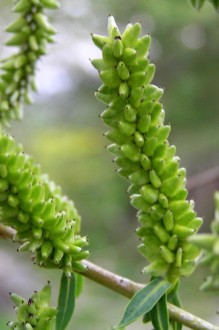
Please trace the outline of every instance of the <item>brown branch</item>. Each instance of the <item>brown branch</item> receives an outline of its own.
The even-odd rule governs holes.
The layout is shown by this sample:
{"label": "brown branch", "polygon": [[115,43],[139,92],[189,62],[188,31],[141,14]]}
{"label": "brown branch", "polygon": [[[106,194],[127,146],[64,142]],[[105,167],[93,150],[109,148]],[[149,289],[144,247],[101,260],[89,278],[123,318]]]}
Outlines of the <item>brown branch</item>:
{"label": "brown branch", "polygon": [[[115,274],[92,263],[84,259],[83,263],[87,268],[87,270],[81,274],[86,277],[93,281],[106,287],[128,298],[132,298],[134,294],[145,286],[144,284],[140,284]],[[192,329],[197,330],[219,330],[219,328],[192,314],[171,304],[168,303],[168,307],[169,315],[171,320],[176,321]],[[3,225],[0,225],[0,236],[11,239],[15,236],[16,231],[11,228],[7,227]]]}

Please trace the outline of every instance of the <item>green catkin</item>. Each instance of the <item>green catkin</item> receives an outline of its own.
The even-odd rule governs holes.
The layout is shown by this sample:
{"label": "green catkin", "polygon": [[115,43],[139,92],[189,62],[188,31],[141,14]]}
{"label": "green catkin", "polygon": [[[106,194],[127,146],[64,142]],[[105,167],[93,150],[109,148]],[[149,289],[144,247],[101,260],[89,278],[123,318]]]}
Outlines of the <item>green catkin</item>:
{"label": "green catkin", "polygon": [[0,78],[0,123],[4,126],[8,126],[11,120],[22,118],[22,108],[23,104],[28,104],[32,103],[30,92],[36,90],[35,78],[36,64],[41,57],[46,54],[48,43],[53,42],[53,36],[56,32],[55,30],[49,22],[47,17],[44,13],[46,9],[55,9],[59,7],[59,4],[57,0],[17,0],[12,10],[20,16],[6,28],[6,31],[12,34],[10,38],[6,43],[7,46],[14,46],[18,47],[18,51],[16,54],[2,60],[1,63],[0,68],[2,72]]}
{"label": "green catkin", "polygon": [[215,213],[214,220],[211,225],[211,229],[212,233],[206,234],[199,234],[191,237],[189,240],[203,250],[203,255],[200,263],[207,264],[210,269],[210,275],[206,278],[205,282],[201,286],[201,290],[219,290],[219,233],[219,191],[216,191],[214,195],[215,207]]}
{"label": "green catkin", "polygon": [[[17,232],[14,238],[15,241],[19,240],[23,243],[18,250],[21,251],[32,251],[35,255],[34,262],[42,267],[49,268],[63,268],[67,274],[71,273],[74,269],[72,265],[77,264],[82,268],[81,260],[85,259],[90,253],[83,248],[87,245],[87,239],[80,235],[80,218],[74,205],[66,196],[62,196],[60,188],[48,179],[47,176],[41,174],[39,166],[35,164],[31,157],[23,153],[21,147],[17,145],[12,137],[0,132],[0,167],[5,169],[0,174],[0,222],[6,225],[13,227]],[[68,264],[66,264],[66,258],[68,255]]]}
{"label": "green catkin", "polygon": [[187,240],[188,238],[198,230],[202,222],[196,215],[193,203],[186,202],[187,192],[185,185],[185,169],[179,167],[179,157],[175,156],[176,149],[174,145],[169,145],[168,138],[170,131],[170,125],[164,125],[164,111],[160,99],[164,91],[151,83],[155,72],[155,66],[149,62],[148,53],[151,38],[147,35],[139,38],[141,28],[141,24],[128,24],[123,34],[121,35],[113,17],[110,16],[108,25],[109,37],[93,35],[93,41],[102,51],[103,59],[96,59],[91,62],[99,71],[99,75],[103,83],[100,89],[104,91],[104,102],[108,107],[101,116],[103,121],[112,129],[104,135],[113,143],[106,148],[116,156],[115,161],[119,167],[118,173],[130,181],[131,185],[128,190],[130,197],[131,204],[138,209],[138,218],[141,226],[136,230],[142,242],[138,249],[152,263],[142,271],[154,276],[165,276],[174,283],[181,276],[189,276],[195,268],[199,249]]}
{"label": "green catkin", "polygon": [[57,312],[56,308],[49,306],[51,298],[51,287],[49,283],[39,291],[35,291],[33,295],[27,300],[18,295],[14,293],[10,293],[11,299],[14,304],[15,304],[15,308],[17,316],[17,321],[13,322],[8,322],[7,326],[11,329],[30,330],[34,329],[35,330],[40,330],[44,329],[48,330],[52,330],[53,326],[53,322]]}

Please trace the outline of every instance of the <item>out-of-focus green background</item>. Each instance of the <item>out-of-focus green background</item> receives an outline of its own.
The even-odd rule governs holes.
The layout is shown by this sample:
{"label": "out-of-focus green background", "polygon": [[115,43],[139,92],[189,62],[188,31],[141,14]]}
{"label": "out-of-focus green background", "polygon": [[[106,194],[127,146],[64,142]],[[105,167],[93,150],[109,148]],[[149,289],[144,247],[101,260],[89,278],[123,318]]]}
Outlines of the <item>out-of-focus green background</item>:
{"label": "out-of-focus green background", "polygon": [[[12,131],[17,140],[23,143],[25,151],[35,156],[36,160],[42,164],[43,171],[48,172],[51,178],[63,187],[64,193],[74,200],[83,220],[82,232],[90,238],[91,261],[134,280],[143,282],[147,280],[141,274],[141,269],[145,266],[146,262],[137,251],[138,240],[134,233],[137,226],[135,210],[130,207],[126,193],[127,183],[117,175],[111,156],[104,150],[107,143],[102,134],[106,129],[99,119],[99,115],[105,106],[94,99],[93,93],[100,84],[97,74],[88,60],[99,56],[99,52],[91,42],[90,33],[106,34],[107,28],[107,18],[110,13],[115,17],[122,31],[129,21],[141,21],[143,33],[151,33],[152,39],[150,58],[158,66],[154,83],[166,89],[163,100],[166,111],[166,122],[172,125],[171,142],[176,144],[182,167],[186,165],[188,177],[219,164],[219,26],[219,16],[210,4],[206,4],[200,12],[196,12],[186,0],[107,0],[62,0],[61,9],[51,14],[51,18],[58,31],[57,42],[49,48],[49,55],[38,65],[37,80],[39,92],[34,98],[34,105],[26,108],[23,122],[12,124]],[[45,284],[46,280],[51,279],[54,286],[54,304],[56,304],[60,271],[44,271],[33,266],[28,255],[24,256],[17,253],[15,245],[10,242],[1,241],[0,249],[0,329],[4,330],[6,321],[14,318],[12,306],[7,292],[12,291],[27,296]],[[86,280],[83,295],[79,298],[74,319],[68,329],[89,330],[108,330],[119,321],[127,302],[125,298]],[[218,297],[215,293],[202,294],[197,289],[208,272],[205,268],[199,268],[191,278],[182,280],[181,293],[184,308],[218,325],[219,317],[216,313]],[[204,229],[209,231],[209,222],[213,216],[213,191],[219,187],[219,182],[191,191],[191,198],[195,199],[197,212],[205,219]],[[10,10],[11,1],[0,0],[0,38],[1,42],[0,57],[3,58],[13,51],[4,47],[3,42],[9,37],[2,31],[15,17]],[[148,329],[139,322],[132,325],[127,329],[134,330]]]}

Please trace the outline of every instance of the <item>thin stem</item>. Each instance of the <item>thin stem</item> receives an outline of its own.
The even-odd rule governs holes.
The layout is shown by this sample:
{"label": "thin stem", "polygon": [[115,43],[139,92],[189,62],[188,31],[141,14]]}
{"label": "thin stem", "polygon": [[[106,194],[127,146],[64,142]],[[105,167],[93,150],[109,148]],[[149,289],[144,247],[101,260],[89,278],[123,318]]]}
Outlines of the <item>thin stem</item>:
{"label": "thin stem", "polygon": [[[115,274],[94,264],[90,261],[84,260],[83,263],[87,268],[87,270],[81,274],[89,279],[98,283],[128,298],[132,298],[135,293],[144,287],[144,284],[137,283],[128,279]],[[171,320],[176,321],[192,329],[197,330],[219,330],[219,328],[192,314],[171,304],[168,303],[168,307],[169,315]],[[0,224],[0,237],[12,239],[16,232],[15,230],[9,227]]]}

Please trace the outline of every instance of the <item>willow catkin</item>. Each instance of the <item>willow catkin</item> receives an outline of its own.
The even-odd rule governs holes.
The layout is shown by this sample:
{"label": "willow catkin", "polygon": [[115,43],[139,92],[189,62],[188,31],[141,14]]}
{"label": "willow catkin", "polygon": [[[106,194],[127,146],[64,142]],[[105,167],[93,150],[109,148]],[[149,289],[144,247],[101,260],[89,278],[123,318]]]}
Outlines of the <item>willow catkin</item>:
{"label": "willow catkin", "polygon": [[13,240],[23,242],[18,251],[32,251],[35,255],[34,262],[42,267],[51,268],[59,268],[63,269],[68,277],[74,269],[79,271],[84,269],[80,261],[87,257],[89,252],[83,248],[87,245],[87,238],[80,235],[80,218],[73,202],[61,194],[61,189],[48,179],[47,175],[42,175],[40,168],[31,157],[23,153],[21,146],[16,144],[12,137],[0,131],[0,221],[4,224],[13,227],[17,232]]}
{"label": "willow catkin", "polygon": [[199,254],[199,249],[192,244],[188,242],[187,238],[195,233],[202,224],[202,219],[198,218],[194,210],[194,202],[186,200],[188,192],[185,186],[186,178],[186,170],[179,167],[179,157],[175,156],[176,150],[174,145],[169,145],[168,138],[171,126],[164,124],[165,113],[160,99],[163,93],[163,89],[151,84],[155,71],[155,65],[150,63],[148,55],[150,44],[150,35],[140,37],[141,27],[140,23],[133,24],[129,23],[122,35],[111,15],[108,24],[108,36],[92,35],[93,42],[102,51],[102,58],[92,60],[92,65],[96,68],[103,83],[95,94],[98,99],[108,105],[101,115],[105,123],[111,129],[104,134],[111,143],[107,149],[114,154],[119,174],[129,180],[130,184],[128,191],[132,205],[138,210],[138,219],[141,226],[136,230],[141,240],[139,250],[150,262],[149,266],[144,268],[143,272],[155,276],[166,276],[171,281],[175,282],[178,277],[190,275],[194,269],[196,259]]}
{"label": "willow catkin", "polygon": [[7,127],[12,119],[21,119],[22,115],[22,109],[23,103],[30,104],[32,101],[30,94],[30,90],[36,90],[35,78],[36,64],[41,57],[47,53],[47,44],[54,41],[53,36],[56,32],[45,13],[45,9],[55,9],[59,7],[59,4],[57,0],[17,0],[12,10],[19,15],[16,20],[7,27],[6,31],[12,34],[10,38],[6,43],[7,46],[18,47],[18,52],[2,61],[0,68],[2,72],[0,78],[0,123]]}
{"label": "willow catkin", "polygon": [[11,299],[15,305],[15,309],[17,316],[17,321],[12,321],[7,324],[10,329],[19,330],[52,330],[53,326],[53,322],[58,309],[49,306],[51,298],[51,287],[49,283],[39,291],[35,291],[33,295],[27,300],[20,296],[14,293],[10,293]]}
{"label": "willow catkin", "polygon": [[216,191],[214,195],[215,207],[215,214],[214,219],[211,225],[211,233],[194,235],[196,236],[190,238],[190,241],[198,247],[203,249],[203,254],[200,262],[208,266],[210,271],[210,273],[206,278],[200,288],[203,290],[219,290],[219,191]]}

